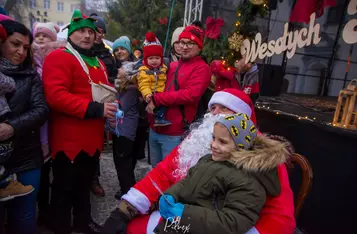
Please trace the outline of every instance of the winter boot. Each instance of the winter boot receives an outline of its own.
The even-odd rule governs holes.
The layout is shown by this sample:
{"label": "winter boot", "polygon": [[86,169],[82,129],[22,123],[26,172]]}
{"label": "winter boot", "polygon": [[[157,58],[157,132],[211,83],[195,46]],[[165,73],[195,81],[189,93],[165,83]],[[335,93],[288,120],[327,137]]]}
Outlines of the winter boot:
{"label": "winter boot", "polygon": [[34,191],[34,189],[32,185],[29,185],[25,186],[19,182],[15,180],[11,180],[7,186],[6,188],[0,189],[0,201],[5,201],[13,199],[17,197],[24,196],[29,194]]}
{"label": "winter boot", "polygon": [[171,122],[167,120],[166,121],[165,114],[167,110],[167,107],[163,106],[161,107],[160,107],[155,110],[155,114],[154,127],[158,127],[171,125]]}
{"label": "winter boot", "polygon": [[167,120],[164,118],[155,118],[153,126],[155,127],[159,127],[171,125],[171,122]]}

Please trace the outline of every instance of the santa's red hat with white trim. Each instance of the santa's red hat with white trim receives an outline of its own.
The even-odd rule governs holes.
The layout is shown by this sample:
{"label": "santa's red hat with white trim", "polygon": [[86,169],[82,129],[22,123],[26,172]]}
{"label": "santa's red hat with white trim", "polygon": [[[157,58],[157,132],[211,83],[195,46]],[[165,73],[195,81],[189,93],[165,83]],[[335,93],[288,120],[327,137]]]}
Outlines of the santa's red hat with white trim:
{"label": "santa's red hat with white trim", "polygon": [[252,101],[248,95],[242,91],[237,89],[230,88],[226,88],[221,91],[217,92],[215,92],[209,102],[208,106],[209,110],[211,109],[212,105],[217,104],[219,104],[224,106],[237,113],[243,113],[248,115],[254,123],[255,125],[256,123],[256,117],[254,109],[254,105]]}

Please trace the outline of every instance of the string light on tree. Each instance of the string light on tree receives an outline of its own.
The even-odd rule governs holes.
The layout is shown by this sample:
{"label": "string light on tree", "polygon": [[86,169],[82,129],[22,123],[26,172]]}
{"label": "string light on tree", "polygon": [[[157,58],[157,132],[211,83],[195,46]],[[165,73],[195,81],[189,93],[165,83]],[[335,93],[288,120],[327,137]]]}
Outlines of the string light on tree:
{"label": "string light on tree", "polygon": [[[241,48],[245,39],[249,39],[250,40],[254,38],[255,34],[259,31],[257,26],[254,26],[254,22],[257,17],[265,17],[268,13],[268,0],[245,0],[240,2],[237,8],[236,14],[237,18],[233,25],[234,31],[230,35],[227,41],[227,37],[222,44],[224,49],[221,49],[221,54],[218,55],[218,57],[225,61],[224,64],[225,69],[233,69],[235,62],[242,59]],[[217,51],[217,49],[213,49],[212,43],[206,43],[204,47],[206,51]]]}
{"label": "string light on tree", "polygon": [[265,3],[267,1],[265,0],[250,0],[251,3],[255,5],[261,5]]}
{"label": "string light on tree", "polygon": [[237,18],[233,25],[234,30],[228,38],[227,49],[224,53],[224,59],[227,60],[227,64],[226,68],[233,67],[236,61],[242,59],[241,48],[245,39],[252,39],[258,30],[257,26],[254,26],[254,22],[257,16],[264,17],[268,14],[268,0],[245,0],[241,1],[237,8],[236,14]]}

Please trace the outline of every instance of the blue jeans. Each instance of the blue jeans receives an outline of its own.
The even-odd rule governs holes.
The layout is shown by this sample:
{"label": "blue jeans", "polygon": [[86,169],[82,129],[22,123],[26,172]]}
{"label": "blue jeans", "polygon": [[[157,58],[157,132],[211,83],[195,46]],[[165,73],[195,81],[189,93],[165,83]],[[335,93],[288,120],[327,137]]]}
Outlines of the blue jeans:
{"label": "blue jeans", "polygon": [[[31,185],[36,189],[31,193],[22,197],[18,197],[14,199],[9,201],[6,205],[9,215],[8,217],[11,222],[11,228],[14,234],[32,234],[36,233],[36,209],[37,195],[39,187],[41,170],[39,169],[34,169],[17,173],[17,180],[24,185]],[[4,212],[3,208],[0,212]]]}
{"label": "blue jeans", "polygon": [[149,136],[150,156],[150,160],[152,167],[156,167],[157,164],[161,161],[177,146],[181,143],[182,137],[183,136],[173,136],[161,134],[157,133],[151,129],[150,130]]}

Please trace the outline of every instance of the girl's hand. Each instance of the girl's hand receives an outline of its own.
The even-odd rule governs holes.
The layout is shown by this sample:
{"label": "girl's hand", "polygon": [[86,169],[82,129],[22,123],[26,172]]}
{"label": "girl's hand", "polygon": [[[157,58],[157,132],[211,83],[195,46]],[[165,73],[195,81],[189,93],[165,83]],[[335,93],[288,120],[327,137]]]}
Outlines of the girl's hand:
{"label": "girl's hand", "polygon": [[107,119],[108,122],[111,128],[116,128],[116,120],[114,119]]}

